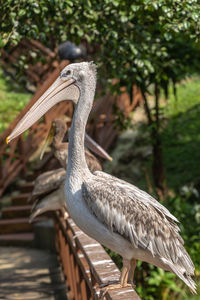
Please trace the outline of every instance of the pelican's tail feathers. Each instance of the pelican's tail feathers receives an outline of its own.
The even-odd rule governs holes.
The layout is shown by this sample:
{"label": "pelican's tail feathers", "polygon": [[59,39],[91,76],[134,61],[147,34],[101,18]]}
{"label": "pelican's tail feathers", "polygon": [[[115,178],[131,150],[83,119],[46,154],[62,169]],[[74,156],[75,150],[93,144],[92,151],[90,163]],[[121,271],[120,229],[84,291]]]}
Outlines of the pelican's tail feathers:
{"label": "pelican's tail feathers", "polygon": [[197,289],[196,284],[189,274],[183,273],[182,272],[177,269],[179,268],[174,267],[174,268],[173,272],[187,285],[192,293],[195,294],[197,293],[196,289],[196,287]]}
{"label": "pelican's tail feathers", "polygon": [[[195,275],[194,274],[193,263],[190,265],[189,272],[188,269],[183,267],[183,261],[181,261],[181,264],[174,264],[173,262],[167,261],[168,269],[170,271],[177,275],[189,288],[192,293],[195,294],[197,293],[196,288],[196,284],[192,278],[191,276]],[[166,265],[166,260],[164,259],[162,259],[164,263],[164,260]],[[187,262],[188,264],[188,261]]]}

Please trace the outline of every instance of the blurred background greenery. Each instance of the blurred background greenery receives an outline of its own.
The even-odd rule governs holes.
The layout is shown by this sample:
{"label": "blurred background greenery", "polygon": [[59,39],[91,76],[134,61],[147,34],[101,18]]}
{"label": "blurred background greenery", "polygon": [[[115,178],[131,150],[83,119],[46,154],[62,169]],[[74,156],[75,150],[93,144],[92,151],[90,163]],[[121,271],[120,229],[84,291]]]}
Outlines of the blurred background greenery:
{"label": "blurred background greenery", "polygon": [[23,109],[30,99],[31,98],[31,94],[27,93],[22,87],[14,87],[14,86],[10,84],[10,78],[6,79],[2,69],[0,69],[0,134],[2,133],[15,118],[19,112]]}

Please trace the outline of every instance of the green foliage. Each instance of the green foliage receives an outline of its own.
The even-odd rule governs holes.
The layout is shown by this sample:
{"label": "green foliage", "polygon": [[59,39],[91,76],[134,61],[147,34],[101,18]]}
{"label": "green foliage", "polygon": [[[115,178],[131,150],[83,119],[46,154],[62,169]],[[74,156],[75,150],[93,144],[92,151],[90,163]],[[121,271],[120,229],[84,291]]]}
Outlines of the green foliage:
{"label": "green foliage", "polygon": [[[141,298],[145,300],[153,300],[155,299],[160,300],[175,299],[174,294],[175,294],[183,295],[183,289],[182,291],[180,287],[178,287],[176,277],[175,275],[169,272],[165,272],[165,271],[159,268],[157,268],[151,265],[147,265],[145,266],[145,270],[143,269],[144,265],[143,263],[142,266],[139,262],[138,265],[138,274],[140,271],[140,281],[136,284],[137,288],[136,289]],[[142,276],[142,280],[141,282],[141,278]]]}
{"label": "green foliage", "polygon": [[121,130],[125,130],[131,127],[131,120],[130,116],[126,116],[124,113],[124,111],[119,108],[119,107],[114,104],[113,107],[113,112],[115,116],[114,124],[114,128],[119,128]]}
{"label": "green foliage", "polygon": [[5,76],[3,73],[1,69],[0,70],[0,133],[7,128],[10,122],[12,122],[17,115],[24,107],[27,102],[28,104],[28,102],[30,98],[30,94],[20,92],[16,87],[14,91],[13,90],[13,86],[12,84],[12,88],[9,83],[5,80]]}
{"label": "green foliage", "polygon": [[194,77],[180,83],[177,88],[177,93],[178,101],[174,98],[171,91],[169,97],[168,104],[164,112],[164,116],[168,118],[167,124],[163,124],[162,136],[164,160],[166,168],[168,187],[172,189],[178,189],[180,186],[191,183],[190,182],[199,180],[199,170],[196,165],[200,165],[199,147],[200,148],[200,90],[199,77]]}
{"label": "green foliage", "polygon": [[171,86],[170,85],[169,91],[169,95],[167,105],[168,106],[164,105],[164,113],[166,117],[175,117],[181,114],[181,113],[185,113],[193,107],[194,107],[200,103],[200,77],[197,75],[195,75],[191,77],[188,77],[184,80],[179,83],[176,89],[176,97],[174,97],[173,87]]}
{"label": "green foliage", "polygon": [[95,47],[96,55],[99,61],[100,69],[107,78],[120,78],[120,84],[129,87],[135,81],[144,91],[148,91],[151,84],[156,83],[166,91],[170,79],[175,82],[187,73],[199,68],[197,63],[199,58],[199,45],[198,41],[200,30],[200,5],[198,0],[176,0],[170,1],[158,0],[154,1],[144,0],[129,1],[114,0],[95,1],[63,0],[31,1],[5,0],[1,9],[1,29],[2,35],[0,45],[9,47],[16,44],[24,37],[41,40],[50,47],[54,47],[58,43],[67,39],[77,42],[86,40]]}

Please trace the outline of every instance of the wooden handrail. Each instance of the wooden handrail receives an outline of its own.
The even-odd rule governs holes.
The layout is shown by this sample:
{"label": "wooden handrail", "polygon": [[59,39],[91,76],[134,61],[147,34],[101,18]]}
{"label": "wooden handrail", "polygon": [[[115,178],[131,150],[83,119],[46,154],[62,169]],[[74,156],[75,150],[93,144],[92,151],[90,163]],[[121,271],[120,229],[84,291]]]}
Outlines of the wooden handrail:
{"label": "wooden handrail", "polygon": [[[89,237],[78,228],[71,218],[70,218],[65,221],[61,218],[57,212],[55,214],[55,224],[56,246],[65,277],[67,286],[70,294],[70,299],[75,300],[85,300],[100,299],[100,293],[98,288],[99,284],[103,284],[112,281],[118,280],[120,276],[120,271],[100,244],[93,239]],[[111,290],[105,294],[105,299],[114,300],[142,300],[132,288],[123,288],[121,289]]]}

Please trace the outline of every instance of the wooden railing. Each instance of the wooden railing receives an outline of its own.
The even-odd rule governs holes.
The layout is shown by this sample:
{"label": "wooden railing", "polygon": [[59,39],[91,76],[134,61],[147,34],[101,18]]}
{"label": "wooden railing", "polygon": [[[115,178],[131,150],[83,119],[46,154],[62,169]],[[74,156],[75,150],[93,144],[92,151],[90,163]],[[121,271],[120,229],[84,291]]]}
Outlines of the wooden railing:
{"label": "wooden railing", "polygon": [[[55,224],[56,246],[65,277],[70,300],[85,300],[100,299],[100,295],[99,284],[104,284],[110,281],[114,281],[119,280],[120,275],[120,271],[100,244],[96,241],[89,237],[80,230],[70,218],[65,221],[55,212]],[[126,288],[111,290],[105,294],[104,299],[115,300],[141,300],[137,294],[131,287]]]}

